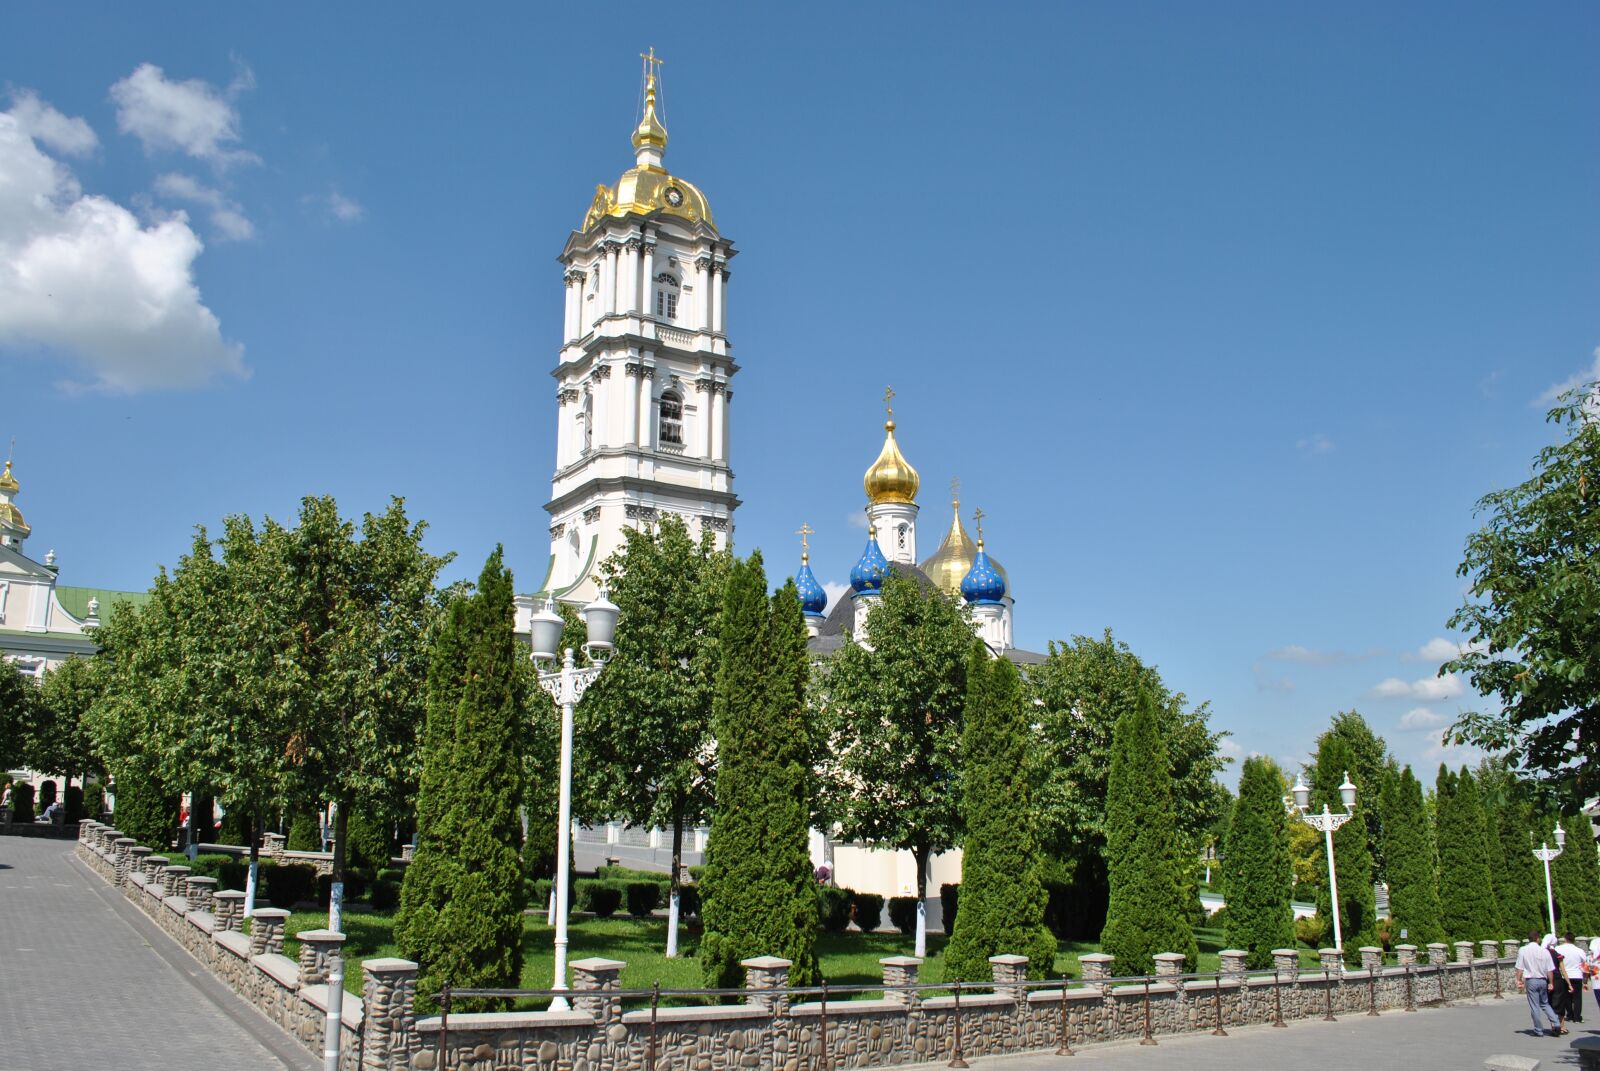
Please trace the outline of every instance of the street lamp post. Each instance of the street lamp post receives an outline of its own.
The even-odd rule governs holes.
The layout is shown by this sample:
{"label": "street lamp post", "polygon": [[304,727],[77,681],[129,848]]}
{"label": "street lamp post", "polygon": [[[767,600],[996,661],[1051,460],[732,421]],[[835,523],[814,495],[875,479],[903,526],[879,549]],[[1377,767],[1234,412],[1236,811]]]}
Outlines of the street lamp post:
{"label": "street lamp post", "polygon": [[1557,845],[1554,849],[1548,848],[1548,842],[1543,842],[1538,849],[1533,849],[1533,855],[1543,862],[1547,894],[1547,908],[1551,933],[1556,934],[1556,920],[1553,902],[1553,889],[1550,866],[1551,862],[1562,854],[1566,838],[1566,831],[1557,823],[1553,834]]}
{"label": "street lamp post", "polygon": [[1333,832],[1352,819],[1356,796],[1356,788],[1345,771],[1345,782],[1338,787],[1345,810],[1343,814],[1332,813],[1326,802],[1320,815],[1308,810],[1310,790],[1299,777],[1292,790],[1292,802],[1287,796],[1284,801],[1288,813],[1324,833],[1330,885],[1330,896],[1333,912],[1334,942],[1336,950],[1343,954],[1341,920],[1333,844]]}
{"label": "street lamp post", "polygon": [[[612,648],[619,611],[602,588],[597,598],[582,609],[589,639],[583,650],[593,664],[577,667],[572,647],[562,651],[560,668],[538,673],[539,686],[561,706],[560,768],[555,903],[555,956],[553,990],[567,990],[568,909],[570,889],[571,800],[574,708],[590,684],[598,677]],[[553,599],[547,599],[542,609],[531,618],[532,657],[538,667],[554,664],[564,622],[556,611]],[[556,995],[551,1004],[552,1011],[569,1008],[565,996]]]}

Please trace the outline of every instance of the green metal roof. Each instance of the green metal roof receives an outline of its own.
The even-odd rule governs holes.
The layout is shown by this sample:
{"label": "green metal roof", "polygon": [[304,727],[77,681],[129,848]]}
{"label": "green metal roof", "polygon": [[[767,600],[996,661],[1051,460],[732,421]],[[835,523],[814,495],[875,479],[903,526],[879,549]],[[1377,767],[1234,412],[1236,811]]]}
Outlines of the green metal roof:
{"label": "green metal roof", "polygon": [[98,599],[99,617],[103,620],[109,616],[113,603],[126,602],[136,607],[141,606],[151,598],[149,592],[128,592],[81,587],[57,586],[54,590],[60,605],[73,617],[83,621],[88,615],[88,605],[91,599]]}

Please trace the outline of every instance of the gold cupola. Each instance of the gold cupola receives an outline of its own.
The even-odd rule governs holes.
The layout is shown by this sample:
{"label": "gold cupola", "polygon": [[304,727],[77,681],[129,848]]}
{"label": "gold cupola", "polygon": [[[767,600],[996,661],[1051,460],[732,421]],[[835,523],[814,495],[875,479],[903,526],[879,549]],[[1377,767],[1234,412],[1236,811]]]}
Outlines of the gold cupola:
{"label": "gold cupola", "polygon": [[586,232],[605,219],[658,213],[705,225],[715,233],[716,227],[708,199],[696,185],[669,173],[662,165],[669,135],[657,112],[660,104],[657,71],[662,61],[651,51],[640,56],[645,61],[646,79],[644,113],[631,138],[637,164],[623,173],[615,185],[598,184],[581,229]]}
{"label": "gold cupola", "polygon": [[21,512],[11,499],[19,492],[20,486],[12,473],[12,462],[8,459],[0,476],[0,529],[9,529],[16,538],[3,538],[4,544],[20,547],[20,543],[16,539],[25,539],[31,531]]}
{"label": "gold cupola", "polygon": [[870,504],[895,503],[914,503],[920,483],[920,476],[900,451],[895,436],[896,423],[891,416],[885,423],[886,437],[878,458],[864,474],[864,487]]}
{"label": "gold cupola", "polygon": [[[948,533],[938,549],[918,567],[939,590],[954,598],[961,596],[961,583],[970,571],[979,549],[965,531],[960,515],[960,499],[953,494],[952,501],[953,517]],[[1005,570],[990,556],[990,563],[1003,579],[1007,577]]]}

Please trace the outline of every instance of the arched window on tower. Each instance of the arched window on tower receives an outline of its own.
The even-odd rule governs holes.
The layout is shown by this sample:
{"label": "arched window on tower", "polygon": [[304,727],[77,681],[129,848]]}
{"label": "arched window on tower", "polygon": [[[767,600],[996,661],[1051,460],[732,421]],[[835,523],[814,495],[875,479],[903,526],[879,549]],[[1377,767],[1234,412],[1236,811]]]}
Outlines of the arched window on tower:
{"label": "arched window on tower", "polygon": [[676,320],[680,291],[680,283],[672,274],[664,272],[656,275],[655,304],[655,314],[659,319]]}
{"label": "arched window on tower", "polygon": [[659,406],[659,440],[661,444],[681,446],[683,442],[683,405],[681,397],[673,390],[668,390],[661,395]]}
{"label": "arched window on tower", "polygon": [[582,428],[582,443],[581,454],[586,455],[593,449],[593,395],[585,393],[583,406],[579,416]]}

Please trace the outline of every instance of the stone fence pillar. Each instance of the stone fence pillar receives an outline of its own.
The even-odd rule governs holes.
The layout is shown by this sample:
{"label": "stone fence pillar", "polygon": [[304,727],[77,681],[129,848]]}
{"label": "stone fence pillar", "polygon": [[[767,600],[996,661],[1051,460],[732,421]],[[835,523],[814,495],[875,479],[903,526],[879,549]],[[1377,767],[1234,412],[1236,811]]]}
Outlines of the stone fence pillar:
{"label": "stone fence pillar", "polygon": [[1480,940],[1481,958],[1488,959],[1498,959],[1500,954],[1500,943],[1496,940]]}
{"label": "stone fence pillar", "polygon": [[1462,964],[1470,963],[1473,958],[1473,942],[1469,941],[1459,941],[1454,944],[1455,950],[1455,963]]}
{"label": "stone fence pillar", "polygon": [[258,908],[252,916],[250,939],[250,951],[253,956],[270,953],[283,954],[285,922],[290,912],[284,909],[270,908]]}
{"label": "stone fence pillar", "polygon": [[1157,953],[1152,957],[1155,964],[1155,972],[1158,977],[1173,979],[1182,974],[1185,963],[1185,957],[1182,953]]}
{"label": "stone fence pillar", "polygon": [[1080,966],[1082,971],[1082,978],[1085,983],[1102,983],[1111,976],[1114,957],[1108,954],[1100,953],[1091,953],[1079,957]]}
{"label": "stone fence pillar", "polygon": [[1381,947],[1371,946],[1361,946],[1360,951],[1362,968],[1369,971],[1373,971],[1381,969],[1383,965],[1383,951]]}
{"label": "stone fence pillar", "polygon": [[1435,966],[1442,966],[1447,962],[1448,952],[1448,946],[1442,942],[1434,942],[1427,945],[1428,964]]}
{"label": "stone fence pillar", "polygon": [[1245,950],[1225,949],[1219,952],[1220,968],[1221,973],[1226,976],[1241,976],[1247,973],[1247,962],[1248,954]]}
{"label": "stone fence pillar", "polygon": [[1272,953],[1276,972],[1281,978],[1293,981],[1299,976],[1299,954],[1297,949],[1274,949]]}
{"label": "stone fence pillar", "polygon": [[603,1027],[621,1020],[621,1001],[613,995],[619,987],[620,974],[625,966],[625,962],[601,958],[588,958],[571,963],[574,980],[572,1002],[574,1010],[590,1014],[598,1025]]}
{"label": "stone fence pillar", "polygon": [[903,956],[881,958],[879,962],[883,970],[885,989],[884,998],[889,1001],[910,1007],[919,1004],[921,1000],[920,993],[914,989],[898,989],[892,987],[914,986],[918,984],[920,967],[923,961],[915,957]]}
{"label": "stone fence pillar", "polygon": [[1003,954],[989,957],[994,985],[994,992],[998,995],[1008,995],[1020,1005],[1026,1003],[1026,969],[1029,961],[1028,957],[1014,954]]}
{"label": "stone fence pillar", "polygon": [[190,876],[185,883],[185,894],[190,911],[211,913],[213,909],[213,896],[217,882],[216,878],[204,876]]}
{"label": "stone fence pillar", "polygon": [[1520,943],[1513,939],[1503,939],[1501,943],[1502,945],[1502,958],[1515,960],[1520,948]]}
{"label": "stone fence pillar", "polygon": [[745,1002],[749,1006],[762,1007],[774,1015],[784,1015],[788,1013],[789,996],[784,990],[788,987],[789,973],[792,962],[778,957],[763,956],[741,961],[741,966],[746,968],[745,986],[747,991]]}
{"label": "stone fence pillar", "polygon": [[137,844],[131,837],[119,837],[113,843],[113,854],[112,858],[113,870],[113,883],[118,886],[125,885],[129,868],[133,858],[132,852]]}
{"label": "stone fence pillar", "polygon": [[216,891],[212,896],[212,910],[215,921],[214,931],[243,931],[243,909],[245,893],[235,890]]}
{"label": "stone fence pillar", "polygon": [[170,865],[162,868],[160,875],[161,896],[166,897],[181,895],[183,884],[193,869],[183,865]]}
{"label": "stone fence pillar", "polygon": [[282,855],[286,848],[286,835],[271,832],[263,834],[262,841],[261,853],[275,860]]}
{"label": "stone fence pillar", "polygon": [[387,958],[366,960],[363,964],[363,1007],[361,1065],[362,1071],[410,1071],[412,1056],[420,1049],[414,1006],[419,964],[408,960]]}
{"label": "stone fence pillar", "polygon": [[149,856],[152,850],[144,846],[136,845],[128,850],[128,860],[124,870],[121,884],[126,888],[132,888],[131,876],[135,874],[142,874],[144,870],[144,862]]}
{"label": "stone fence pillar", "polygon": [[159,887],[158,876],[162,868],[170,864],[170,859],[163,855],[156,855],[152,854],[145,857],[142,862],[142,869],[145,879],[145,886],[148,891],[155,892]]}
{"label": "stone fence pillar", "polygon": [[296,936],[301,945],[298,958],[300,986],[328,984],[333,960],[339,956],[346,938],[344,934],[326,929],[304,930]]}
{"label": "stone fence pillar", "polygon": [[1328,948],[1321,948],[1319,952],[1320,966],[1322,970],[1332,973],[1341,973],[1343,968],[1343,961],[1342,954],[1338,949]]}
{"label": "stone fence pillar", "polygon": [[1418,947],[1409,943],[1396,946],[1397,961],[1401,966],[1414,965],[1418,962]]}

